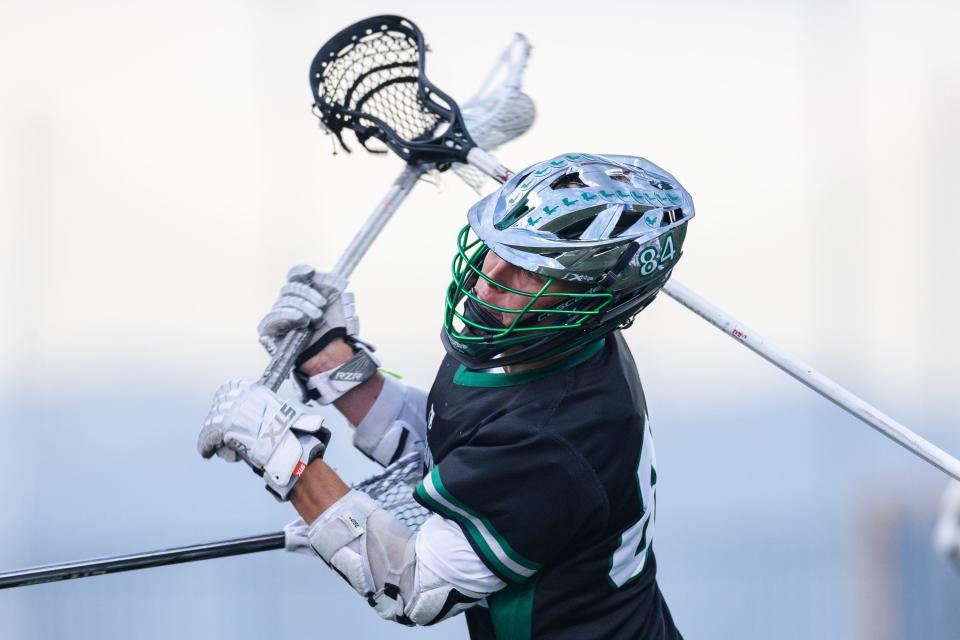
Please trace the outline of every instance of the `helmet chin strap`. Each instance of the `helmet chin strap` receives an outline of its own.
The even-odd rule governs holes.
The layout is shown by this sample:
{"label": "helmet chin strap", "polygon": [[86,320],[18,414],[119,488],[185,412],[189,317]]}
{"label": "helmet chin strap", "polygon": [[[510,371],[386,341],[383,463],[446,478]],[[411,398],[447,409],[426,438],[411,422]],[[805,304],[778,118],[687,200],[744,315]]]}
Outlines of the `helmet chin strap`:
{"label": "helmet chin strap", "polygon": [[[464,306],[464,317],[471,322],[485,326],[498,327],[502,325],[502,321],[486,308],[471,297],[467,297]],[[471,326],[470,330],[476,333],[481,333],[485,331]]]}

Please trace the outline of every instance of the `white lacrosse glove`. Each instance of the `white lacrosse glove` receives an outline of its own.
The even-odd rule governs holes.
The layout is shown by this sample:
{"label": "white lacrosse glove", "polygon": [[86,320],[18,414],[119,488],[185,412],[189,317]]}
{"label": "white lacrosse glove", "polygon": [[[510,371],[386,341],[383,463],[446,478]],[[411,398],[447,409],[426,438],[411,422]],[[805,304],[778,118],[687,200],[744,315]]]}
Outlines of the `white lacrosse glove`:
{"label": "white lacrosse glove", "polygon": [[231,380],[218,389],[198,439],[198,450],[204,458],[210,458],[214,453],[231,462],[242,459],[266,482],[266,488],[279,500],[286,500],[290,491],[311,461],[322,457],[331,434],[323,425],[323,416],[305,413],[301,403],[283,401],[265,386],[244,380]]}
{"label": "white lacrosse glove", "polygon": [[[373,347],[357,338],[359,321],[356,315],[353,294],[345,291],[346,280],[334,274],[317,272],[309,265],[296,265],[287,274],[288,281],[282,288],[278,300],[258,326],[260,341],[271,356],[275,354],[282,339],[293,329],[311,328],[313,332],[306,345],[295,361],[293,376],[302,392],[304,401],[314,400],[322,404],[329,404],[374,375],[380,363],[372,353]],[[337,367],[309,377],[299,371],[300,366],[337,338],[343,338],[355,351],[354,357]]]}
{"label": "white lacrosse glove", "polygon": [[[296,265],[288,271],[286,284],[281,288],[280,295],[271,310],[261,321],[258,328],[261,343],[272,357],[279,345],[289,331],[309,327],[313,329],[313,334],[307,344],[309,348],[326,336],[324,345],[336,337],[357,336],[358,320],[355,314],[353,294],[345,291],[347,281],[333,273],[318,273],[308,265]],[[332,330],[338,335],[326,337]]]}

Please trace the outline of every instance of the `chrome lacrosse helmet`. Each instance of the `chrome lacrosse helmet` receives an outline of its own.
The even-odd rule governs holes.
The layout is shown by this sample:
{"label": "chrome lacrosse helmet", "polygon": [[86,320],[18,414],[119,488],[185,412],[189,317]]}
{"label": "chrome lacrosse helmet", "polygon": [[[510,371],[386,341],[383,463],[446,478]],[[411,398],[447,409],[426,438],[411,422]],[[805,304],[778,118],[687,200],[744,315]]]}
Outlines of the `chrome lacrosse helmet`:
{"label": "chrome lacrosse helmet", "polygon": [[[648,305],[666,282],[680,256],[688,221],[695,215],[691,196],[672,175],[646,159],[630,156],[569,153],[541,162],[518,172],[497,191],[481,199],[468,211],[468,223],[458,235],[458,250],[453,262],[453,279],[447,290],[442,338],[446,351],[470,368],[479,369],[536,361],[577,348],[631,323],[635,315]],[[536,274],[542,285],[536,292],[520,291],[493,280],[481,271],[489,250],[512,265]],[[523,308],[503,308],[481,300],[474,291],[481,277],[491,286],[524,296]],[[554,283],[573,283],[562,286],[564,292],[555,291]]]}

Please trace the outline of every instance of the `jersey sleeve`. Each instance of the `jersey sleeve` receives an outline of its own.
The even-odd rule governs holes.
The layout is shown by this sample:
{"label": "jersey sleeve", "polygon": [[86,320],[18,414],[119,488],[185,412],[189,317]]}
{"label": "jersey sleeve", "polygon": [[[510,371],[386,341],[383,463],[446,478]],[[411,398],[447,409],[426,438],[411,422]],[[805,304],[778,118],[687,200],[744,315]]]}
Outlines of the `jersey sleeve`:
{"label": "jersey sleeve", "polygon": [[422,452],[425,446],[426,420],[426,394],[421,390],[407,386],[392,376],[386,375],[381,392],[361,422],[357,425],[353,435],[354,446],[364,454],[384,467],[412,452]]}
{"label": "jersey sleeve", "polygon": [[493,573],[477,555],[461,529],[455,522],[434,514],[423,523],[417,533],[415,548],[417,559],[434,574],[460,591],[487,594],[491,594],[505,587],[505,583]]}
{"label": "jersey sleeve", "polygon": [[594,472],[567,442],[545,430],[494,422],[486,425],[466,444],[453,449],[435,465],[416,490],[416,499],[425,507],[457,523],[476,552],[493,573],[508,583],[520,583],[531,577],[543,566],[561,557],[570,546],[587,539],[593,527],[603,527],[609,512],[605,495]]}

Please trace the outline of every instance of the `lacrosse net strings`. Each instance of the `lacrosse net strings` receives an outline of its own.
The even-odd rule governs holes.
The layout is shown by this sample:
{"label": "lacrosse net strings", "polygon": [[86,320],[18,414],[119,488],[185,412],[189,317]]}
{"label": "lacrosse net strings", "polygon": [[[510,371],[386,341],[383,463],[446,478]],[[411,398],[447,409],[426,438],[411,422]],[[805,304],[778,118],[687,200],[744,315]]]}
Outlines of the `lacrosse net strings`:
{"label": "lacrosse net strings", "polygon": [[[473,139],[481,149],[490,151],[523,134],[532,126],[536,113],[533,100],[522,91],[522,77],[530,53],[530,44],[524,35],[517,33],[488,74],[480,88],[473,97],[461,106],[461,112],[467,129]],[[483,185],[491,178],[471,165],[454,163],[453,168],[459,177],[477,192],[482,193]]]}
{"label": "lacrosse net strings", "polygon": [[[382,25],[377,30],[369,29],[365,36],[357,36],[332,59],[321,63],[322,77],[319,82],[319,93],[326,102],[342,107],[352,112],[365,112],[383,121],[405,140],[416,140],[427,137],[447,122],[442,116],[423,107],[419,94],[420,83],[419,50],[416,40],[409,35]],[[336,115],[346,120],[356,117],[362,126],[375,129],[376,123],[363,117],[361,113]],[[442,105],[438,95],[430,98]],[[365,137],[357,136],[361,143],[365,145]]]}
{"label": "lacrosse net strings", "polygon": [[423,457],[418,451],[407,455],[386,467],[383,472],[351,486],[352,488],[364,492],[379,503],[385,509],[412,530],[416,532],[431,513],[413,499],[413,492],[423,477]]}

